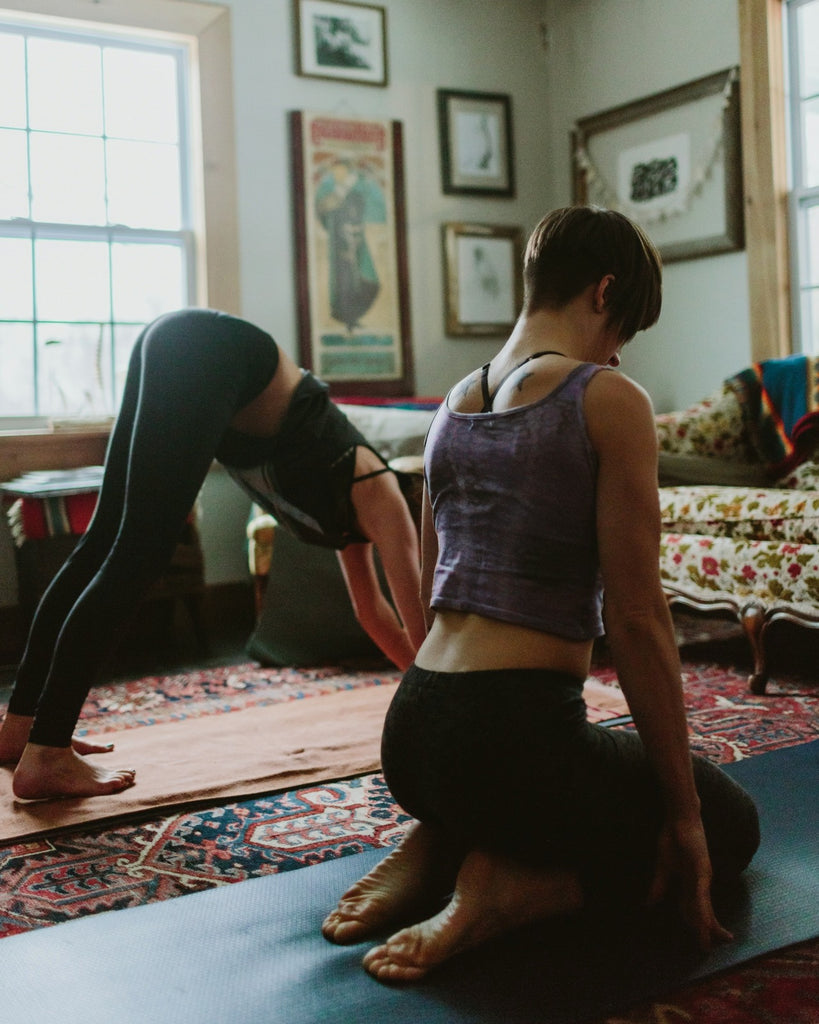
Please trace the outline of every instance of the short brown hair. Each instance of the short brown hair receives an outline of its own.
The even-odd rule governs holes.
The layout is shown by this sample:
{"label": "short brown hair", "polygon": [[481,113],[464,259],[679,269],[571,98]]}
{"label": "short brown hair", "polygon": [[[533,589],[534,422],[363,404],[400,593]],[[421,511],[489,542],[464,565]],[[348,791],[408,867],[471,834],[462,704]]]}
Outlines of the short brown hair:
{"label": "short brown hair", "polygon": [[594,207],[575,206],[555,210],[545,216],[530,235],[524,257],[524,312],[531,313],[543,308],[560,309],[592,284],[596,284],[609,273],[614,277],[606,292],[609,322],[616,327],[621,340],[628,341],[638,332],[655,324],[660,314],[662,295],[662,268],[659,253],[640,227],[618,212]]}

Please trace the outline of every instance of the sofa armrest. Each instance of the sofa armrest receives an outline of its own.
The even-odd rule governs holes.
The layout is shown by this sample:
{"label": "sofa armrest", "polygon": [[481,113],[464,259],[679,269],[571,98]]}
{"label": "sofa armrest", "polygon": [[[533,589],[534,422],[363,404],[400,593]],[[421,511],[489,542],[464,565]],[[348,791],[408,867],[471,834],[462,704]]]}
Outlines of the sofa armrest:
{"label": "sofa armrest", "polygon": [[794,489],[804,491],[819,491],[819,460],[814,456],[801,464],[784,477],[777,481],[776,487]]}

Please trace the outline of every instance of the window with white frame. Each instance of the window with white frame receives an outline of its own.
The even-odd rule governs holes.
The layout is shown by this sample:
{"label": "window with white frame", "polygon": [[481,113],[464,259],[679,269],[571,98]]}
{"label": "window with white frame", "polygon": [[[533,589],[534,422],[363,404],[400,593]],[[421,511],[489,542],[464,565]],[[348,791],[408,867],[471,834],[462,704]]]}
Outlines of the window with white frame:
{"label": "window with white frame", "polygon": [[0,20],[0,414],[1,418],[103,416],[116,412],[131,348],[142,326],[162,312],[191,303],[195,294],[187,83],[188,46],[147,33],[57,27]]}
{"label": "window with white frame", "polygon": [[793,253],[791,275],[794,324],[794,349],[819,356],[819,0],[788,0],[785,38],[788,73],[789,137],[790,141],[791,229]]}

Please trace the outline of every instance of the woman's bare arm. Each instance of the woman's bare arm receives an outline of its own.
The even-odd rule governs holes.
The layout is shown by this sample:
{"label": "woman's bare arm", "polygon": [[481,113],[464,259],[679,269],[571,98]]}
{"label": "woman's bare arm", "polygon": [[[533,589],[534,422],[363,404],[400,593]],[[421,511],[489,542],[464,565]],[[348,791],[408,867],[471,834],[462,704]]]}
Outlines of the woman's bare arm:
{"label": "woman's bare arm", "polygon": [[606,630],[621,685],[664,796],[666,819],[661,839],[653,894],[660,895],[673,874],[682,882],[681,911],[704,946],[729,936],[716,920],[710,901],[711,866],[707,851],[690,756],[679,659],[671,618],[659,576],[660,513],[657,480],[657,444],[652,405],[642,388],[618,373],[601,372],[589,383],[585,403],[588,431],[599,460],[597,498],[598,541],[605,591]]}
{"label": "woman's bare arm", "polygon": [[389,659],[403,671],[412,663],[417,649],[410,636],[382,591],[373,556],[373,544],[350,544],[338,554],[342,572],[356,617],[364,630]]}
{"label": "woman's bare arm", "polygon": [[[369,545],[351,545],[340,553],[343,572],[357,615],[365,629],[396,664],[403,668],[412,661],[427,632],[420,599],[420,556],[418,535],[405,499],[393,474],[383,474],[355,484],[353,495],[359,527],[377,548],[395,610],[390,605],[381,591]],[[387,644],[393,652],[410,651],[409,660],[404,653],[400,660],[387,650]],[[399,642],[396,634],[396,628],[404,634]]]}

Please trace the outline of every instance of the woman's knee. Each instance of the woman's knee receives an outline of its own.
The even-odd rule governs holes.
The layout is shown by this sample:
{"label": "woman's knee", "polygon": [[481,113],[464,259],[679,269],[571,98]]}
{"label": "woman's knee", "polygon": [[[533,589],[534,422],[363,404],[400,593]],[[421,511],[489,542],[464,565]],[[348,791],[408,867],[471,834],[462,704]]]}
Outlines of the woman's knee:
{"label": "woman's knee", "polygon": [[758,810],[751,796],[716,764],[695,757],[694,768],[697,787],[701,802],[701,812],[716,878],[737,876],[749,865],[759,846],[760,840],[760,830]]}

